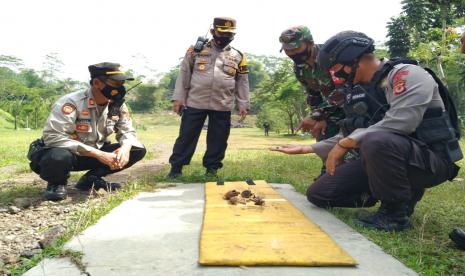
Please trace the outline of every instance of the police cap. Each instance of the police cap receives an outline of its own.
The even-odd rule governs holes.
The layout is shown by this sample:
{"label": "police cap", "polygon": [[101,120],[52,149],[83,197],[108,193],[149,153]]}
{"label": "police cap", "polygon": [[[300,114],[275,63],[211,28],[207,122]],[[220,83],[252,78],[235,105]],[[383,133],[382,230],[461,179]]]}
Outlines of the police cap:
{"label": "police cap", "polygon": [[213,21],[213,26],[215,30],[221,33],[221,32],[234,33],[236,32],[236,20],[232,18],[226,17],[215,17]]}
{"label": "police cap", "polygon": [[97,64],[89,65],[88,68],[92,79],[93,78],[101,76],[104,76],[110,79],[118,81],[133,80],[135,79],[133,77],[126,74],[119,69],[120,65],[121,64],[109,62],[103,62]]}

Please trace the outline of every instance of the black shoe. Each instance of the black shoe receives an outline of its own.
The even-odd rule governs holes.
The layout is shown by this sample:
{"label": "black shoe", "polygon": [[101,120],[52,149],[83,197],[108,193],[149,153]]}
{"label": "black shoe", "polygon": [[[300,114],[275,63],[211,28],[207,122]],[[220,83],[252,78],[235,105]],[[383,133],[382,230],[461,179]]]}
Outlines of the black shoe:
{"label": "black shoe", "polygon": [[217,176],[217,169],[209,168],[208,168],[207,167],[205,175],[208,176],[218,177]]}
{"label": "black shoe", "polygon": [[88,191],[93,188],[93,189],[97,190],[102,189],[109,191],[116,190],[121,188],[121,185],[118,183],[108,182],[102,178],[94,175],[89,175],[85,174],[80,178],[75,187],[79,190],[84,191]]}
{"label": "black shoe", "polygon": [[378,230],[391,231],[401,231],[406,229],[410,227],[410,220],[407,214],[407,204],[403,202],[399,203],[386,203],[382,202],[380,207],[377,212],[371,215],[361,218],[354,221],[355,224],[361,226],[368,228],[373,228]]}
{"label": "black shoe", "polygon": [[61,184],[48,183],[47,187],[44,193],[44,197],[48,200],[56,201],[60,201],[66,199],[67,195],[66,186],[67,185]]}
{"label": "black shoe", "polygon": [[370,212],[366,210],[359,210],[356,212],[356,216],[358,221],[366,222],[370,222],[374,220],[376,215],[377,216],[382,215],[386,215],[387,211],[386,208],[386,204],[381,204],[379,208],[376,212]]}
{"label": "black shoe", "polygon": [[171,169],[167,176],[167,178],[171,179],[175,179],[181,176],[182,176],[182,167],[171,167]]}
{"label": "black shoe", "polygon": [[460,249],[465,250],[465,231],[461,229],[457,228],[450,232],[449,235],[450,238]]}
{"label": "black shoe", "polygon": [[421,200],[424,194],[425,190],[423,189],[421,190],[414,190],[412,193],[412,197],[407,203],[407,216],[409,216],[413,215],[416,204]]}

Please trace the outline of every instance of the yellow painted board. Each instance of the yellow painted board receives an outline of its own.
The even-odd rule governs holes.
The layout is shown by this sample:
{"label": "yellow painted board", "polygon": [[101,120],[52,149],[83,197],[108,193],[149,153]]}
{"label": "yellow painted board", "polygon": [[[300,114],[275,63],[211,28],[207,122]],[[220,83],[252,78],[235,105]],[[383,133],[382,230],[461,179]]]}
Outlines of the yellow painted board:
{"label": "yellow painted board", "polygon": [[[203,265],[248,266],[264,265],[275,266],[353,266],[357,265],[356,261],[343,250],[318,226],[309,220],[304,214],[285,199],[263,180],[255,181],[256,185],[249,185],[245,182],[226,182],[222,186],[213,181],[205,184],[205,210],[200,242],[200,248],[199,263]],[[246,205],[241,204],[233,205],[223,199],[223,195],[228,191],[234,189],[241,191],[248,189],[265,199],[265,206],[258,206],[248,201]]]}

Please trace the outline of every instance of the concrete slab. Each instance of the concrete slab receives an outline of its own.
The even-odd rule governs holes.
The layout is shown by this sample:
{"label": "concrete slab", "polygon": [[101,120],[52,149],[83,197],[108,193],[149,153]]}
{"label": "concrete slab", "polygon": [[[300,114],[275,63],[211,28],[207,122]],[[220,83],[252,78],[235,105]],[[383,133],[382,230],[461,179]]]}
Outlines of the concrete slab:
{"label": "concrete slab", "polygon": [[[304,196],[296,192],[292,186],[287,184],[273,184],[273,187],[324,230],[360,264],[356,268],[338,267],[205,267],[197,265],[199,240],[204,204],[204,190],[202,184],[183,184],[152,193],[141,193],[136,197],[123,203],[104,217],[95,225],[89,228],[66,244],[66,248],[83,252],[83,261],[90,275],[237,275],[387,275],[417,275],[391,256],[386,254],[377,246],[324,210],[316,207],[309,203]],[[47,261],[40,270],[48,272],[52,262]],[[47,275],[53,274],[34,273],[30,270],[26,276]]]}
{"label": "concrete slab", "polygon": [[62,275],[71,276],[81,276],[85,275],[80,271],[76,265],[71,262],[68,258],[58,258],[54,259],[44,259],[37,265],[22,275],[25,276],[39,275],[54,276],[64,276]]}

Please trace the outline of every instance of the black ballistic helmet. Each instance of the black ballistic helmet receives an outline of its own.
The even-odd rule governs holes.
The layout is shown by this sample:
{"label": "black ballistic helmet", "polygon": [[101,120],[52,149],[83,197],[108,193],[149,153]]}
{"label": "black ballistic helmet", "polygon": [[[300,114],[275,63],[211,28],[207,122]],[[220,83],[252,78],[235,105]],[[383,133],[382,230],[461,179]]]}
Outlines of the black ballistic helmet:
{"label": "black ballistic helmet", "polygon": [[333,36],[326,41],[320,50],[317,59],[317,61],[321,68],[327,71],[333,66],[338,63],[342,64],[351,65],[361,56],[366,53],[370,53],[374,51],[374,40],[363,33],[352,31],[343,31]]}

